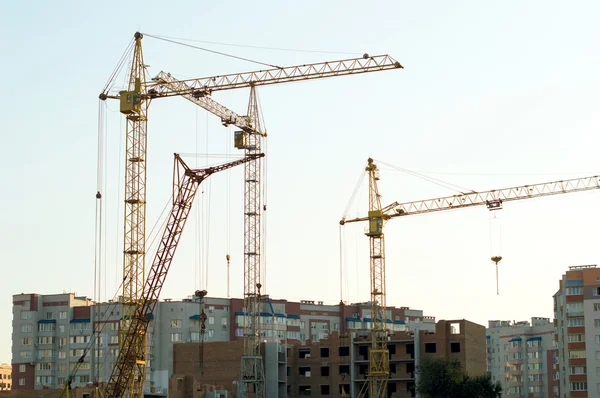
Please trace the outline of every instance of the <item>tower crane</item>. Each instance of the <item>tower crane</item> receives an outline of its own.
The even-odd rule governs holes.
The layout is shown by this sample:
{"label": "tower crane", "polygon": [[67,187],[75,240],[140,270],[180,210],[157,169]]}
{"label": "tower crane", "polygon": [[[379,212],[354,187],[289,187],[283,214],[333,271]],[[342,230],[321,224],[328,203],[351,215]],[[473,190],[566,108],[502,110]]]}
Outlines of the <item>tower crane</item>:
{"label": "tower crane", "polygon": [[[129,325],[105,391],[107,397],[121,398],[131,385],[142,387],[144,372],[138,368],[145,365],[145,352],[138,349],[144,346],[148,325],[159,298],[160,293],[170,267],[199,185],[207,178],[213,174],[256,159],[265,156],[261,154],[253,155],[221,165],[200,169],[190,169],[179,155],[175,154],[173,185],[173,199],[172,208],[159,245],[134,314],[129,320]],[[134,390],[134,394],[139,392]],[[133,380],[137,378],[142,380]]]}
{"label": "tower crane", "polygon": [[362,387],[358,396],[372,398],[387,397],[387,383],[389,376],[389,355],[387,345],[388,329],[387,331],[385,258],[384,223],[393,218],[486,205],[489,210],[500,210],[505,202],[600,189],[600,176],[594,176],[478,192],[472,192],[456,195],[403,203],[395,202],[382,208],[377,182],[379,178],[379,171],[373,159],[369,158],[365,169],[369,176],[369,210],[367,216],[348,219],[344,216],[340,222],[341,226],[350,223],[368,221],[368,227],[365,234],[370,238],[370,282],[372,313],[371,341],[369,366],[366,383]]}
{"label": "tower crane", "polygon": [[[365,54],[359,58],[275,68],[248,72],[182,80],[174,79],[169,73],[161,72],[148,83],[145,78],[145,67],[142,50],[142,33],[136,32],[134,36],[133,59],[130,72],[128,88],[117,95],[110,94],[107,87],[99,96],[100,100],[115,99],[120,100],[120,112],[126,115],[126,151],[124,253],[123,322],[120,337],[121,346],[129,333],[129,320],[138,312],[144,280],[147,130],[147,110],[152,99],[181,96],[220,118],[224,126],[233,125],[242,130],[235,132],[235,147],[242,149],[250,160],[245,165],[244,222],[244,353],[241,359],[241,395],[245,397],[253,385],[255,397],[261,398],[265,396],[263,367],[260,346],[259,300],[260,296],[261,212],[261,162],[255,155],[261,152],[261,139],[267,135],[260,123],[256,88],[260,86],[397,69],[404,67],[389,55],[372,56]],[[210,98],[214,92],[250,87],[250,98],[246,115],[240,115]],[[145,353],[145,343],[140,340],[140,345],[135,352]],[[145,364],[139,363],[138,372],[143,375]],[[136,395],[141,394],[141,387],[136,387]]]}

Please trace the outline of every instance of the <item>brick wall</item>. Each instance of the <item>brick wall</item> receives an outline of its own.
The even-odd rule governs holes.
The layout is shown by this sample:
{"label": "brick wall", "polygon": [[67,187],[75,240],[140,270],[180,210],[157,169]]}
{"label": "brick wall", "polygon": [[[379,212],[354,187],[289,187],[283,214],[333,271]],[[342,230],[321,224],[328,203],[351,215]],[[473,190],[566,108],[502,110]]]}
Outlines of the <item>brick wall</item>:
{"label": "brick wall", "polygon": [[208,384],[221,385],[231,393],[234,391],[233,381],[239,379],[240,375],[240,359],[243,352],[243,341],[234,341],[230,342],[218,342],[204,343],[203,359],[203,374],[201,374],[199,356],[201,343],[182,343],[173,345],[173,375],[191,375],[202,384]]}

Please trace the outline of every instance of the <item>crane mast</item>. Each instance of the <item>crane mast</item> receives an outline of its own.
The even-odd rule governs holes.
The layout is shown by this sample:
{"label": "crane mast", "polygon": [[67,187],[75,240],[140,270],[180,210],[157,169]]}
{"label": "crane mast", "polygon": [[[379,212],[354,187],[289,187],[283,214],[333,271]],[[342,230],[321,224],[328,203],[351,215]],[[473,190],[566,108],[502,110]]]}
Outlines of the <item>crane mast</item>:
{"label": "crane mast", "polygon": [[368,382],[364,384],[358,396],[377,398],[386,396],[389,373],[389,355],[387,345],[387,331],[386,324],[387,320],[386,303],[385,254],[383,227],[384,223],[380,196],[377,184],[379,177],[379,170],[370,157],[366,169],[369,176],[369,226],[366,234],[369,238],[370,246],[371,320],[372,318],[371,343],[369,358],[369,367],[367,375]]}
{"label": "crane mast", "polygon": [[389,357],[387,347],[386,311],[385,264],[384,224],[392,218],[458,209],[484,205],[490,210],[500,210],[504,202],[600,189],[600,176],[594,176],[477,192],[476,191],[450,196],[402,203],[396,202],[384,207],[381,206],[380,197],[377,184],[379,173],[376,164],[369,157],[366,169],[369,175],[369,210],[367,216],[348,219],[344,216],[340,222],[341,226],[350,223],[367,221],[369,225],[366,233],[370,241],[370,271],[372,312],[371,347],[369,354],[369,369],[366,382],[359,391],[359,397],[387,397],[387,382],[389,375]]}
{"label": "crane mast", "polygon": [[[254,157],[261,149],[261,135],[256,133],[247,134],[247,142],[237,146],[244,149],[246,158],[255,158],[245,164],[244,201],[244,342],[244,349],[240,365],[241,376],[240,383],[240,396],[247,397],[251,392],[258,398],[265,397],[264,374],[263,360],[260,354],[260,308],[261,266],[260,256],[261,252],[261,159]],[[250,98],[247,113],[253,131],[262,131],[260,124],[260,112],[255,87],[251,86]]]}
{"label": "crane mast", "polygon": [[213,174],[250,161],[265,155],[257,154],[225,164],[197,170],[191,169],[186,165],[179,155],[175,154],[173,194],[173,201],[172,208],[159,245],[134,314],[129,320],[129,325],[119,352],[118,357],[105,390],[107,397],[121,398],[130,387],[135,378],[139,377],[140,362],[145,362],[145,352],[137,349],[145,343],[147,328],[154,310],[158,302],[161,291],[187,220],[199,185],[204,180]]}
{"label": "crane mast", "polygon": [[[129,81],[128,90],[120,92],[121,106],[121,112],[126,115],[126,152],[124,229],[123,292],[122,303],[123,320],[119,335],[120,349],[122,349],[138,304],[144,283],[145,247],[146,185],[147,124],[147,112],[149,101],[145,94],[146,83],[144,63],[142,49],[142,37],[141,33],[135,33],[135,44]],[[141,396],[145,379],[145,340],[136,340],[137,346],[133,348],[138,358],[136,365],[137,371],[137,377],[130,379],[134,384],[128,387],[135,398]]]}

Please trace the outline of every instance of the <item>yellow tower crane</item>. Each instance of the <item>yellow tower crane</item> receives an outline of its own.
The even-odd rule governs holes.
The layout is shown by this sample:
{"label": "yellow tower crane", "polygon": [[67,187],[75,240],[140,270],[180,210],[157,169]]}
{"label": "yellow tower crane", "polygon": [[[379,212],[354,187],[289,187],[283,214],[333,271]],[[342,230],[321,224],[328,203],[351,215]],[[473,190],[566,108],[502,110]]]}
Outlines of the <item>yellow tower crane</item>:
{"label": "yellow tower crane", "polygon": [[[244,214],[244,353],[241,359],[240,395],[244,397],[251,393],[257,398],[264,398],[264,369],[260,352],[260,308],[261,266],[261,214],[263,210],[261,202],[261,160],[253,156],[261,152],[261,139],[267,135],[260,123],[256,90],[258,86],[399,69],[403,68],[401,64],[388,55],[371,56],[367,54],[360,58],[308,64],[194,79],[177,80],[167,73],[162,72],[148,83],[145,78],[145,67],[142,51],[143,34],[136,32],[134,36],[133,55],[128,89],[115,95],[110,93],[108,84],[99,96],[100,100],[115,99],[120,100],[121,112],[126,115],[127,123],[126,137],[127,143],[125,193],[123,318],[120,340],[121,348],[129,332],[131,320],[141,304],[141,295],[144,284],[146,192],[147,110],[151,100],[166,97],[181,96],[219,117],[224,125],[234,125],[242,130],[235,132],[235,147],[245,150],[245,155],[252,158],[245,166]],[[210,98],[214,92],[250,87],[250,99],[246,115],[240,115]],[[135,348],[137,364],[135,383],[128,388],[131,396],[141,397],[145,375],[145,340],[139,339],[140,346]]]}
{"label": "yellow tower crane", "polygon": [[384,224],[392,218],[485,205],[490,210],[500,210],[504,202],[600,189],[600,176],[594,176],[493,190],[467,193],[456,195],[403,203],[395,202],[385,207],[381,207],[381,196],[378,189],[379,171],[372,158],[368,158],[366,170],[369,176],[369,210],[367,216],[349,219],[344,216],[340,222],[341,226],[350,223],[367,221],[369,225],[366,232],[370,242],[370,281],[372,312],[371,345],[369,355],[369,366],[366,383],[361,387],[358,397],[378,398],[387,396],[387,383],[389,376],[389,354],[387,346],[388,331],[387,326],[385,264]]}

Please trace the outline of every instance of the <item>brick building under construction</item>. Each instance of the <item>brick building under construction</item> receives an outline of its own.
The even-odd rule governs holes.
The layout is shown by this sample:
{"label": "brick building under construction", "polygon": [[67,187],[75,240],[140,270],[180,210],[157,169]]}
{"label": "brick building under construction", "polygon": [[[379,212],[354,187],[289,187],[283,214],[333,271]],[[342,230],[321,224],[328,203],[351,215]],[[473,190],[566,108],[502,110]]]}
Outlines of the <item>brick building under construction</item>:
{"label": "brick building under construction", "polygon": [[[350,396],[355,396],[365,381],[369,360],[369,340],[368,331],[354,331],[341,335],[335,330],[327,338],[314,342],[308,340],[306,344],[263,342],[261,349],[265,366],[265,384],[268,397],[293,397],[307,395],[322,397],[341,396],[343,391]],[[486,372],[486,348],[485,327],[465,320],[448,321],[442,320],[435,325],[435,332],[427,330],[403,331],[392,333],[389,340],[390,372],[388,391],[390,397],[414,397],[412,392],[415,382],[415,371],[421,359],[427,356],[456,359],[469,374],[480,375]],[[198,396],[202,385],[216,385],[228,391],[228,397],[236,396],[235,380],[239,378],[239,366],[243,348],[242,341],[203,343],[181,343],[173,346],[173,368],[169,396],[175,398]]]}

